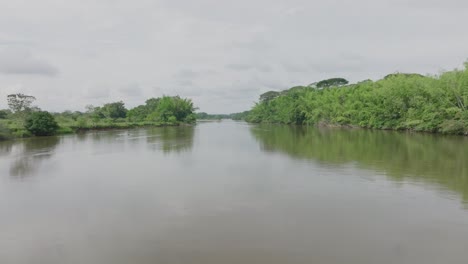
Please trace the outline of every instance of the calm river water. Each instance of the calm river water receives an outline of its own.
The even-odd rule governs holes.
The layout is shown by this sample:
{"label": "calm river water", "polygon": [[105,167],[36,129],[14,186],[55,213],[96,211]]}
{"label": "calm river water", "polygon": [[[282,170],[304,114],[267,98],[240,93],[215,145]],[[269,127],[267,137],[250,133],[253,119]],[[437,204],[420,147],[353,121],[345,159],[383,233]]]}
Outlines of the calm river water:
{"label": "calm river water", "polygon": [[468,138],[375,131],[249,125],[241,122],[224,121],[199,124],[193,127],[161,128],[104,132],[0,142],[0,264],[228,264],[232,263],[277,264],[313,263],[324,264],[464,264],[468,263]]}

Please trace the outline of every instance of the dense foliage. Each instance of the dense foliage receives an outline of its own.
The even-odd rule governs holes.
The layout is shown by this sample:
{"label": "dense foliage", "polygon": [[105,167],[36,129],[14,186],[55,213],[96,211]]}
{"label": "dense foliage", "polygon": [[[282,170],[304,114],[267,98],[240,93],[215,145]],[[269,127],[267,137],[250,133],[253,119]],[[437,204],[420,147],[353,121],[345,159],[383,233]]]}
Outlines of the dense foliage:
{"label": "dense foliage", "polygon": [[0,119],[5,119],[7,118],[9,114],[8,110],[0,110]]}
{"label": "dense foliage", "polygon": [[329,79],[323,80],[317,83],[316,86],[318,88],[323,88],[335,86],[341,86],[345,85],[349,83],[346,79],[342,78],[333,78]]}
{"label": "dense foliage", "polygon": [[195,108],[191,100],[189,99],[184,99],[177,96],[169,97],[171,96],[164,96],[161,98],[154,98],[147,100],[145,104],[136,107],[127,112],[128,118],[132,121],[146,121],[169,122],[186,122],[191,123],[195,121],[196,119],[194,112]]}
{"label": "dense foliage", "polygon": [[355,84],[343,86],[335,86],[321,89],[309,86],[297,87],[281,92],[275,97],[269,100],[260,98],[260,102],[256,104],[245,119],[251,122],[281,123],[288,124],[316,124],[357,126],[367,128],[424,131],[457,134],[468,134],[468,62],[463,70],[457,70],[446,72],[438,76],[424,76],[416,74],[392,74],[381,80],[375,82],[368,80]]}
{"label": "dense foliage", "polygon": [[[125,106],[124,102],[120,101],[105,104],[101,106],[94,106],[90,105],[86,106],[86,112],[74,111],[66,111],[59,113],[47,114],[48,116],[37,107],[31,105],[35,101],[35,97],[21,94],[13,94],[8,96],[8,100],[9,110],[0,110],[0,139],[4,139],[14,137],[25,137],[33,135],[50,135],[56,133],[70,133],[81,130],[96,129],[129,128],[135,127],[152,126],[177,125],[181,123],[195,123],[196,117],[194,113],[195,107],[190,99],[184,99],[177,96],[164,96],[160,98],[152,98],[146,101],[146,103],[129,110]],[[52,122],[50,117],[58,122]],[[47,118],[51,122],[45,122]],[[58,123],[58,127],[54,125]]]}
{"label": "dense foliage", "polygon": [[26,120],[25,124],[25,128],[32,134],[36,136],[49,136],[55,134],[59,127],[53,116],[49,112],[43,111],[37,111],[39,112],[34,112],[30,114]]}
{"label": "dense foliage", "polygon": [[209,114],[205,112],[198,112],[200,113],[196,113],[196,119],[199,120],[213,120],[230,119],[231,117],[231,115],[227,114]]}
{"label": "dense foliage", "polygon": [[229,115],[232,120],[245,120],[248,116],[250,113],[250,111],[243,111],[245,112],[233,113]]}

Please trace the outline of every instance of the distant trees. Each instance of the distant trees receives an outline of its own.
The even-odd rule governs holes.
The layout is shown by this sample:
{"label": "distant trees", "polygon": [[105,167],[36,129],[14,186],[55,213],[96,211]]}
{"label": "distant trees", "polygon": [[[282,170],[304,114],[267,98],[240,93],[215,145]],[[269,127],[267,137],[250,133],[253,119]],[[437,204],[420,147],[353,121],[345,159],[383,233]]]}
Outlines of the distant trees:
{"label": "distant trees", "polygon": [[231,115],[225,114],[209,114],[205,112],[200,112],[195,114],[197,120],[213,120],[230,119],[231,117]]}
{"label": "distant trees", "polygon": [[55,134],[59,127],[53,116],[49,112],[43,111],[37,111],[39,112],[34,112],[29,115],[26,120],[25,125],[26,130],[32,134],[36,136],[49,136]]}
{"label": "distant trees", "polygon": [[384,79],[387,79],[395,77],[405,77],[412,78],[416,77],[423,78],[426,76],[420,74],[414,73],[393,73],[385,76]]}
{"label": "distant trees", "polygon": [[251,111],[243,111],[245,112],[233,113],[229,115],[232,120],[245,120],[248,116],[250,112]]}
{"label": "distant trees", "polygon": [[154,98],[148,99],[145,103],[145,105],[141,105],[129,110],[128,114],[128,118],[133,121],[142,121],[165,122],[194,122],[196,118],[194,113],[195,109],[191,100],[189,99],[184,99],[177,96],[164,96],[160,98]]}
{"label": "distant trees", "polygon": [[335,86],[341,86],[345,85],[349,83],[346,79],[342,78],[333,78],[329,79],[323,80],[317,83],[316,82],[316,87],[319,88],[325,88]]}
{"label": "distant trees", "polygon": [[[375,82],[368,80],[349,85],[346,79],[338,78],[327,79],[316,84],[317,87],[338,87],[334,89],[313,89],[313,86],[284,90],[279,96],[271,97],[267,100],[260,100],[245,117],[246,121],[293,124],[325,124],[355,126],[380,129],[398,129],[459,134],[468,134],[468,62],[465,69],[446,72],[438,76],[424,76],[417,74],[393,74]],[[345,84],[347,88],[338,88]]]}

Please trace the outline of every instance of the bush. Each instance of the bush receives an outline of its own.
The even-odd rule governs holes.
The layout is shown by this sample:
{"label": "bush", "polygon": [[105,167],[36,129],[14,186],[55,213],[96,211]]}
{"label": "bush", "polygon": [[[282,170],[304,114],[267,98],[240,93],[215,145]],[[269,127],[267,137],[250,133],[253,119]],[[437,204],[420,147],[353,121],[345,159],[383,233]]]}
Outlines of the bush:
{"label": "bush", "polygon": [[53,116],[49,112],[43,111],[35,112],[30,114],[26,120],[25,127],[30,133],[36,136],[47,136],[55,134],[59,127]]}
{"label": "bush", "polygon": [[463,134],[465,127],[465,125],[463,121],[457,120],[445,120],[440,126],[440,130],[442,133],[449,134]]}
{"label": "bush", "polygon": [[0,110],[0,119],[6,119],[8,116],[8,111],[4,110]]}

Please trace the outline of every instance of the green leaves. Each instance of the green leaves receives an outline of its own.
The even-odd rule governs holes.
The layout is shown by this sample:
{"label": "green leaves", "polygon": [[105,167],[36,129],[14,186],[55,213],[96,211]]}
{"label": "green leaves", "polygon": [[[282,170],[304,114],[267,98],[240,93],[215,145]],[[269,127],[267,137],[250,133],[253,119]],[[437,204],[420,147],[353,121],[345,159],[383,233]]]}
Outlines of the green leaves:
{"label": "green leaves", "polygon": [[189,99],[184,99],[177,96],[164,96],[160,98],[152,98],[146,101],[145,105],[141,105],[134,108],[129,111],[128,114],[129,119],[133,121],[146,121],[167,122],[171,123],[184,122],[194,122],[195,118],[194,114],[195,108],[191,100]]}
{"label": "green leaves", "polygon": [[287,124],[323,124],[350,125],[370,128],[404,130],[411,130],[463,134],[468,134],[468,69],[446,72],[439,76],[428,77],[417,74],[392,74],[377,82],[365,81],[350,85],[342,86],[348,82],[341,78],[328,79],[315,84],[317,88],[330,87],[326,89],[316,89],[305,87],[293,88],[280,93],[272,91],[262,94],[259,101],[245,119],[250,122],[282,123]]}
{"label": "green leaves", "polygon": [[25,128],[32,134],[36,136],[49,136],[55,134],[59,127],[53,116],[49,112],[43,111],[35,112],[30,114],[26,120],[25,124]]}

